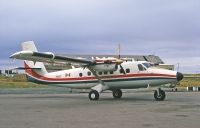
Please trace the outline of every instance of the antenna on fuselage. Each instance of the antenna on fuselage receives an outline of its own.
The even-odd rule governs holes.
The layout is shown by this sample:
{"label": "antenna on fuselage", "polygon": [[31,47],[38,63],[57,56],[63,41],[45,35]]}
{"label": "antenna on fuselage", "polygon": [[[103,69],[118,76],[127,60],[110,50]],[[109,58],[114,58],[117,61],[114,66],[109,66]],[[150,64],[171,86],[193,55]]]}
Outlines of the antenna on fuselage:
{"label": "antenna on fuselage", "polygon": [[179,71],[179,68],[180,64],[178,62],[177,64],[177,71]]}

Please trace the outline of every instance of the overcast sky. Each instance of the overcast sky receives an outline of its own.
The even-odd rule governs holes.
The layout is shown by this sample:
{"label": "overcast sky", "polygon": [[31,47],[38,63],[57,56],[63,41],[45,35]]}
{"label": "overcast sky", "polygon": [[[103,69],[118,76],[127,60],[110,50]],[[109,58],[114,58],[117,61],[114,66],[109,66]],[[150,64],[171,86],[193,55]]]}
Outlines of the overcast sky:
{"label": "overcast sky", "polygon": [[13,53],[21,50],[21,42],[32,40],[37,44],[39,50],[44,51],[51,51],[56,53],[75,54],[116,54],[117,45],[120,43],[122,47],[122,54],[147,55],[151,54],[158,55],[165,62],[169,64],[180,64],[180,71],[186,73],[200,73],[200,0],[0,0],[0,68],[22,65],[20,61],[13,62],[7,58]]}

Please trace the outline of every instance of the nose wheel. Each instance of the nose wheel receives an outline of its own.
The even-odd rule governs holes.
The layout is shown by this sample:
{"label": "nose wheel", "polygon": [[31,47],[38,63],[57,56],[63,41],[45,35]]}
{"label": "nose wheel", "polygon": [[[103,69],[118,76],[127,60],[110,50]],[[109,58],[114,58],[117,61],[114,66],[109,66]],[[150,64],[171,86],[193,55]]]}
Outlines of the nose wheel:
{"label": "nose wheel", "polygon": [[160,101],[162,101],[166,98],[165,91],[164,91],[159,88],[158,90],[155,90],[154,95],[155,100]]}
{"label": "nose wheel", "polygon": [[89,99],[92,100],[99,100],[99,95],[98,91],[94,90],[91,90],[89,93]]}

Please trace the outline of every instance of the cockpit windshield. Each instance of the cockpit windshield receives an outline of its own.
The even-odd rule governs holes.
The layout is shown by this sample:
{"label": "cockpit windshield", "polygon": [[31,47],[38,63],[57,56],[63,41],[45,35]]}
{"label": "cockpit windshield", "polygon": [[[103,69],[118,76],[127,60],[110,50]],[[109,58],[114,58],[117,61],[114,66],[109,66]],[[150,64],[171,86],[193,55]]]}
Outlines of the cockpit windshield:
{"label": "cockpit windshield", "polygon": [[150,63],[141,63],[147,68],[148,68],[152,66]]}

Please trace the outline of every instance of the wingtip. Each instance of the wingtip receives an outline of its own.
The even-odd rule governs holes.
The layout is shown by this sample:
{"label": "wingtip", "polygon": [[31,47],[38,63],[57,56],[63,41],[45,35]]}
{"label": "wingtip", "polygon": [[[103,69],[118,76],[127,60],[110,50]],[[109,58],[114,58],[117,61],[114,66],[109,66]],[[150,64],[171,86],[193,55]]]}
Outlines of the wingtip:
{"label": "wingtip", "polygon": [[13,54],[9,56],[10,59],[14,59],[16,54],[16,53]]}
{"label": "wingtip", "polygon": [[19,59],[23,60],[26,59],[26,56],[31,55],[33,55],[34,52],[32,51],[20,51],[18,52],[17,52],[9,56],[9,58],[14,59]]}

